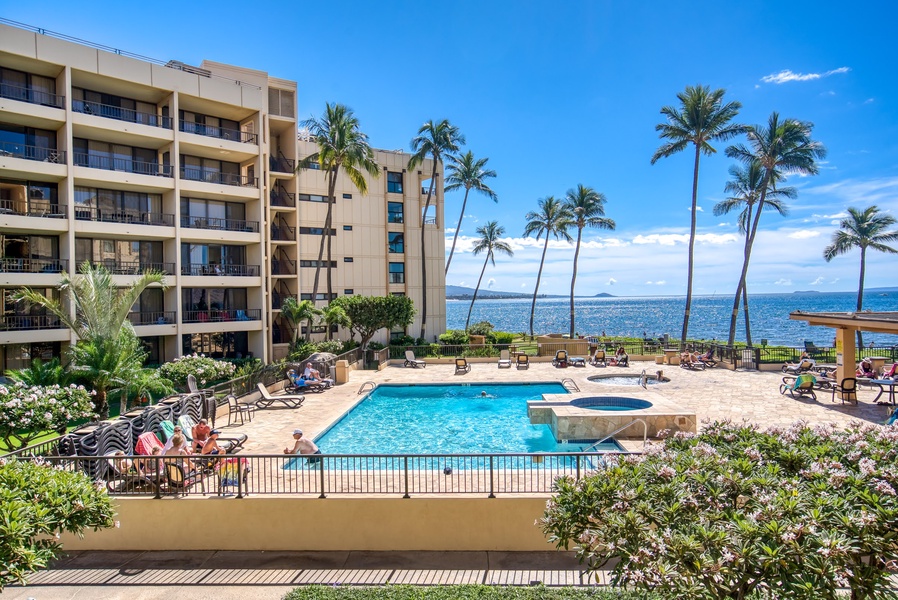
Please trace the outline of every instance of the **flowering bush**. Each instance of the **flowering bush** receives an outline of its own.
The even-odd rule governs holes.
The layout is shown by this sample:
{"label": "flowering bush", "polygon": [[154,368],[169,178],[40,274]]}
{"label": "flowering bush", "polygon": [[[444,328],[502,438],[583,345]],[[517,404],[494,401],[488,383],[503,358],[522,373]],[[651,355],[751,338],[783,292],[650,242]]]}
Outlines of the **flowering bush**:
{"label": "flowering bush", "polygon": [[22,382],[0,386],[0,435],[8,450],[14,450],[27,446],[30,441],[47,432],[63,429],[70,421],[91,416],[93,407],[91,395],[95,392],[89,392],[82,386],[71,385],[67,386],[29,386]]}
{"label": "flowering bush", "polygon": [[754,592],[778,598],[837,598],[839,588],[850,588],[852,600],[887,596],[889,569],[895,568],[898,550],[894,532],[898,526],[898,428],[854,422],[844,431],[798,423],[789,428],[764,430],[725,422],[708,424],[700,435],[676,434],[645,454],[609,458],[600,472],[580,480],[558,479],[556,496],[549,502],[541,525],[552,541],[565,548],[573,544],[595,570],[615,558],[620,560],[612,571],[615,584],[672,593],[679,598],[743,598]]}
{"label": "flowering bush", "polygon": [[159,370],[162,376],[172,381],[175,385],[186,389],[188,375],[194,375],[199,385],[203,386],[208,383],[230,379],[234,376],[236,369],[232,363],[224,361],[218,361],[201,354],[194,354],[181,357],[162,365]]}

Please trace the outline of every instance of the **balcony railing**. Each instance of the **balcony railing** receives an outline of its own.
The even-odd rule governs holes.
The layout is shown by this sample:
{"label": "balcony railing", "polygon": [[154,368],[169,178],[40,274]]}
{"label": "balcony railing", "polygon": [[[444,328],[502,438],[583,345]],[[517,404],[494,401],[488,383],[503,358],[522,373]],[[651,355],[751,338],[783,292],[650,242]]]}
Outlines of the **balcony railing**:
{"label": "balcony railing", "polygon": [[272,224],[270,227],[271,239],[274,241],[296,241],[296,229],[285,224]]}
{"label": "balcony railing", "polygon": [[261,309],[212,309],[208,310],[204,310],[182,311],[182,323],[188,323],[220,322],[223,321],[257,321],[261,320]]}
{"label": "balcony railing", "polygon": [[107,210],[89,207],[77,207],[75,210],[75,218],[78,220],[87,220],[91,221],[162,226],[174,227],[174,215],[161,213],[148,213],[125,211]]}
{"label": "balcony railing", "polygon": [[258,137],[257,134],[232,129],[206,125],[188,121],[181,119],[179,125],[180,131],[193,134],[220,139],[236,141],[243,143],[257,144]]}
{"label": "balcony railing", "polygon": [[295,170],[296,160],[283,157],[270,157],[270,170],[275,172],[288,173],[293,173]]}
{"label": "balcony railing", "polygon": [[13,273],[59,273],[67,270],[67,260],[58,259],[24,258],[4,257],[0,259],[0,272]]}
{"label": "balcony railing", "polygon": [[81,166],[105,170],[126,172],[154,176],[169,177],[173,177],[173,170],[171,165],[167,165],[154,162],[147,162],[124,158],[114,158],[107,156],[76,152],[74,155],[74,162],[76,166]]}
{"label": "balcony railing", "polygon": [[234,186],[253,187],[258,187],[258,178],[229,173],[224,173],[217,171],[209,171],[201,168],[181,167],[180,172],[181,179]]}
{"label": "balcony railing", "polygon": [[206,229],[244,232],[259,233],[259,222],[230,219],[212,218],[200,218],[181,216],[181,227],[185,228]]}
{"label": "balcony railing", "polygon": [[7,315],[0,318],[0,329],[12,331],[50,329],[60,329],[65,327],[57,316],[50,315]]}
{"label": "balcony railing", "polygon": [[260,272],[260,265],[225,265],[198,263],[190,263],[182,265],[181,270],[181,274],[187,276],[259,276]]}
{"label": "balcony railing", "polygon": [[136,326],[173,324],[175,321],[175,311],[136,311],[128,313],[128,318],[131,323]]}
{"label": "balcony railing", "polygon": [[117,275],[139,275],[151,271],[159,271],[164,274],[171,275],[175,274],[174,263],[150,263],[104,260],[102,261],[91,261],[94,266],[100,265],[105,267],[111,273]]}
{"label": "balcony railing", "polygon": [[271,275],[296,275],[296,261],[286,258],[274,258],[271,262]]}
{"label": "balcony railing", "polygon": [[270,194],[270,200],[271,206],[288,207],[296,207],[295,194],[283,191],[272,190]]}
{"label": "balcony railing", "polygon": [[72,100],[72,111],[90,115],[94,115],[106,118],[168,129],[172,129],[172,121],[171,117],[138,111],[131,109],[108,105],[90,101],[78,100]]}
{"label": "balcony railing", "polygon": [[66,156],[65,151],[41,147],[22,144],[16,142],[2,141],[0,144],[0,156],[5,156],[52,163],[64,164],[66,161]]}
{"label": "balcony railing", "polygon": [[4,83],[0,85],[0,97],[35,104],[60,108],[64,108],[64,96],[30,88]]}
{"label": "balcony railing", "polygon": [[13,214],[22,216],[52,218],[66,218],[66,209],[65,205],[46,201],[40,201],[32,200],[28,201],[4,200],[0,200],[0,215],[8,215]]}
{"label": "balcony railing", "polygon": [[272,300],[272,310],[279,310],[283,307],[283,302],[288,298],[296,298],[295,294],[284,293],[278,292],[272,292],[271,296]]}

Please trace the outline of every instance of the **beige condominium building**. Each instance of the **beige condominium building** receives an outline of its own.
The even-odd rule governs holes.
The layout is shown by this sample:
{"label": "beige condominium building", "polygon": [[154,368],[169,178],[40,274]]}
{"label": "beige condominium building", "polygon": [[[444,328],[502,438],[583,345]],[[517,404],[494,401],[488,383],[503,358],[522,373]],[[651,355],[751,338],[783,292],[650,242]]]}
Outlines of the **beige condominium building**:
{"label": "beige condominium building", "polygon": [[[278,310],[286,295],[309,299],[326,211],[325,173],[312,169],[294,173],[296,161],[315,151],[314,144],[299,139],[296,82],[269,77],[265,72],[205,61],[198,68],[176,61],[156,61],[117,50],[68,41],[43,31],[0,23],[0,306],[0,370],[26,367],[32,359],[59,356],[74,339],[71,332],[42,310],[13,301],[14,290],[28,286],[54,296],[62,271],[74,276],[84,260],[107,266],[122,287],[149,268],[164,271],[168,288],[147,288],[128,316],[149,351],[151,363],[160,363],[193,351],[221,357],[256,356],[268,360],[284,355],[293,332]],[[428,266],[428,337],[445,330],[445,305],[442,173],[438,174],[434,204],[424,218],[422,186],[429,182],[430,162],[408,173],[406,153],[377,151],[382,177],[369,179],[369,193],[363,197],[343,176],[338,183],[331,230],[333,294],[406,294],[421,303],[421,228],[423,222]],[[317,304],[326,305],[325,270]],[[417,336],[420,320],[420,314],[407,333]],[[316,326],[312,339],[325,338]]]}

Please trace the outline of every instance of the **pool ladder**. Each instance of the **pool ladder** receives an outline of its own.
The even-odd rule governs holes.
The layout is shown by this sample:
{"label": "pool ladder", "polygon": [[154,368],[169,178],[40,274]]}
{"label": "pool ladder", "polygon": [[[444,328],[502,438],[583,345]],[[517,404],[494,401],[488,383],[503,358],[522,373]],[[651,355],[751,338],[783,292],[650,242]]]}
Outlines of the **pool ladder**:
{"label": "pool ladder", "polygon": [[357,392],[357,395],[359,395],[366,391],[373,390],[377,388],[377,383],[370,381],[365,381],[361,386]]}
{"label": "pool ladder", "polygon": [[579,392],[581,391],[575,382],[570,378],[563,378],[560,383],[565,387],[565,389],[572,393]]}

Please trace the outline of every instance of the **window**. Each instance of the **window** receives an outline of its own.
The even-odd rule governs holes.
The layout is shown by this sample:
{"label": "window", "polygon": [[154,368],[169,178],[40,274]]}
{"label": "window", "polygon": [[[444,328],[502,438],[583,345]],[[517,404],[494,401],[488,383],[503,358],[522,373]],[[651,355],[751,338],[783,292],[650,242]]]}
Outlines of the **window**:
{"label": "window", "polygon": [[404,253],[404,234],[401,232],[390,232],[388,235],[388,247],[389,253]]}
{"label": "window", "polygon": [[352,263],[353,261],[353,257],[344,257],[344,259],[343,259],[345,263]]}
{"label": "window", "polygon": [[180,175],[182,179],[237,186],[244,184],[239,163],[218,160],[187,155],[180,155]]}
{"label": "window", "polygon": [[[315,300],[322,300],[329,301],[334,299],[337,297],[337,293],[331,294],[330,299],[326,293],[318,293]],[[313,300],[311,293],[300,293],[300,300]]]}
{"label": "window", "polygon": [[294,118],[294,98],[295,96],[293,90],[284,90],[273,88],[269,88],[269,112],[273,115],[290,118]]}
{"label": "window", "polygon": [[344,295],[353,295],[354,293],[354,289],[350,288],[346,289],[344,289]]}
{"label": "window", "polygon": [[402,173],[396,172],[388,172],[387,183],[387,191],[391,193],[403,193],[403,178]]}
{"label": "window", "polygon": [[[324,229],[320,227],[300,227],[300,234],[317,235],[324,235]],[[330,229],[330,235],[336,235],[336,229]]]}
{"label": "window", "polygon": [[400,262],[391,262],[389,265],[389,283],[394,284],[401,284],[405,283],[404,263]]}
{"label": "window", "polygon": [[[72,111],[114,119],[153,126],[160,126],[156,105],[137,100],[105,93],[74,87],[72,91]],[[168,119],[163,119],[162,127],[169,127]]]}
{"label": "window", "polygon": [[62,98],[56,95],[56,80],[51,78],[5,68],[0,68],[0,97],[8,98],[25,102],[62,108]]}
{"label": "window", "polygon": [[388,223],[400,224],[404,223],[404,204],[397,202],[388,202]]}
{"label": "window", "polygon": [[57,145],[57,135],[55,131],[39,129],[8,124],[0,124],[0,148],[6,156],[11,156],[30,160],[52,162],[60,162],[60,157],[56,151]]}
{"label": "window", "polygon": [[327,197],[322,195],[299,193],[298,197],[300,201],[316,202],[323,203],[327,202]]}
{"label": "window", "polygon": [[352,199],[352,194],[349,193],[345,193],[341,196],[345,199]]}
{"label": "window", "polygon": [[344,225],[343,228],[344,231],[351,231],[353,230],[353,226],[349,225]]}
{"label": "window", "polygon": [[101,189],[75,186],[75,218],[81,220],[89,220],[134,223],[147,223],[173,225],[170,219],[163,218],[162,211],[162,195]]}
{"label": "window", "polygon": [[[300,267],[306,268],[310,267],[314,268],[319,266],[323,268],[327,268],[327,261],[325,260],[320,261],[316,260],[300,260]],[[331,267],[336,269],[337,265],[337,261],[331,261]]]}
{"label": "window", "polygon": [[8,214],[17,214],[35,216],[45,216],[60,217],[64,216],[64,209],[60,210],[58,203],[58,193],[57,184],[50,183],[4,179],[0,179],[0,209]]}
{"label": "window", "polygon": [[78,138],[74,138],[74,165],[106,170],[119,171],[150,175],[158,175],[171,176],[164,164],[161,170],[158,161],[158,152],[153,149],[134,147]]}
{"label": "window", "polygon": [[195,334],[182,334],[182,354],[202,353],[213,358],[242,358],[251,355],[248,351],[248,332],[201,333]]}
{"label": "window", "polygon": [[191,111],[179,110],[180,123],[179,129],[184,132],[222,139],[238,141],[243,141],[239,123],[233,120],[200,114]]}
{"label": "window", "polygon": [[403,292],[393,292],[389,295],[393,296],[398,297],[404,297],[406,294]]}

